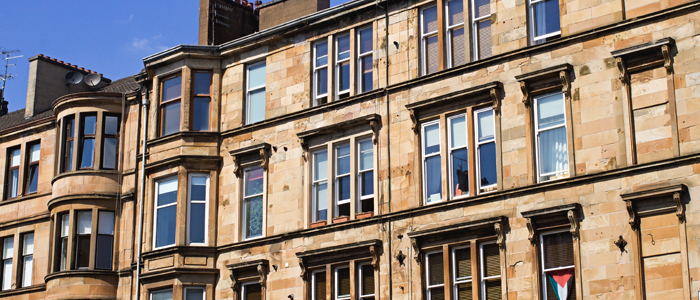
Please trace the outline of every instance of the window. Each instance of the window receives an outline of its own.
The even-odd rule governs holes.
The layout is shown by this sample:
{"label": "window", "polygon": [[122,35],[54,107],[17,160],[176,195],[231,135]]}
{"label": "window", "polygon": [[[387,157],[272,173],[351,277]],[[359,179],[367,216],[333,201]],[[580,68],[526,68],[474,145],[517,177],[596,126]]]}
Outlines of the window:
{"label": "window", "polygon": [[6,199],[10,199],[19,196],[19,173],[21,152],[19,147],[13,149],[8,150],[8,170],[6,180]]}
{"label": "window", "polygon": [[546,232],[540,234],[540,240],[543,292],[545,300],[561,300],[576,299],[576,293],[574,292],[575,280],[574,248],[572,234],[567,230],[562,230],[558,231]]}
{"label": "window", "polygon": [[560,25],[559,2],[558,0],[529,0],[529,9],[531,24],[531,38],[532,44],[540,44],[560,36]]}
{"label": "window", "polygon": [[112,270],[112,263],[114,234],[115,220],[114,212],[110,211],[99,211],[98,214],[97,241],[96,247],[95,268],[99,269]]}
{"label": "window", "polygon": [[206,298],[206,292],[204,287],[185,287],[185,293],[184,291],[185,296],[184,299],[187,300],[205,300]]}
{"label": "window", "polygon": [[427,75],[439,71],[439,60],[438,33],[437,6],[432,6],[430,7],[426,7],[421,10],[421,75]]}
{"label": "window", "polygon": [[244,182],[245,180],[244,191],[243,212],[244,218],[244,238],[247,239],[262,237],[263,233],[263,203],[264,171],[262,167],[255,167],[244,170]]}
{"label": "window", "polygon": [[25,233],[22,237],[22,268],[20,269],[21,287],[28,287],[32,285],[33,267],[33,261],[34,239],[34,233]]}
{"label": "window", "polygon": [[74,144],[75,124],[75,120],[73,116],[64,118],[64,139],[63,160],[62,171],[65,172],[72,171],[73,165],[73,154]]}
{"label": "window", "polygon": [[242,289],[241,294],[242,295],[241,300],[261,300],[262,298],[262,288],[259,282],[249,282],[247,283],[243,283],[241,289]]}
{"label": "window", "polygon": [[7,290],[11,289],[12,283],[13,253],[14,255],[14,237],[10,236],[3,239],[3,246],[2,257],[3,261],[2,270],[2,290]]}
{"label": "window", "polygon": [[176,223],[177,215],[178,181],[176,177],[160,180],[156,182],[156,192],[155,206],[154,223],[154,239],[155,249],[174,245],[177,222]]}
{"label": "window", "polygon": [[77,218],[76,237],[75,246],[75,269],[85,269],[89,268],[90,254],[90,241],[92,230],[92,211],[77,211]]}
{"label": "window", "polygon": [[452,248],[452,270],[453,290],[454,299],[458,300],[471,299],[473,298],[473,282],[471,248],[469,247]]}
{"label": "window", "polygon": [[336,206],[335,209],[335,216],[350,216],[350,146],[346,144],[346,145],[337,146],[335,149],[335,187],[334,185]]}
{"label": "window", "polygon": [[374,175],[373,162],[374,158],[373,151],[373,143],[370,139],[358,141],[358,168],[359,202],[358,211],[362,213],[365,212],[374,212]]}
{"label": "window", "polygon": [[490,0],[472,0],[472,31],[474,47],[474,60],[484,59],[490,57],[492,54],[491,17]]}
{"label": "window", "polygon": [[428,300],[438,300],[445,299],[445,292],[444,288],[445,284],[444,279],[444,267],[443,252],[431,252],[425,254],[426,268],[426,284]]}
{"label": "window", "polygon": [[192,115],[191,131],[208,131],[209,129],[210,106],[211,98],[211,90],[212,76],[209,71],[194,71],[192,108],[191,109]]}
{"label": "window", "polygon": [[166,290],[154,291],[150,293],[150,300],[173,300],[173,291],[172,289],[168,289]]}
{"label": "window", "polygon": [[81,158],[80,165],[80,169],[87,169],[92,168],[94,164],[95,148],[95,143],[96,125],[97,115],[83,115],[81,121],[81,128],[82,128],[80,153]]}
{"label": "window", "polygon": [[375,298],[374,267],[370,264],[365,264],[361,264],[358,269],[359,271],[359,281],[358,285],[359,291],[359,300],[374,300]]}
{"label": "window", "polygon": [[60,236],[57,245],[59,247],[56,252],[58,257],[57,262],[59,260],[58,271],[62,271],[67,270],[67,263],[68,241],[70,224],[69,223],[69,213],[65,213],[58,216],[57,221],[60,221]]}
{"label": "window", "polygon": [[191,245],[206,245],[207,241],[208,215],[209,183],[209,175],[205,174],[189,174],[188,206],[187,210],[189,215],[187,220],[188,224],[188,243]]}
{"label": "window", "polygon": [[[448,129],[449,139],[449,153],[451,174],[450,179],[450,191],[453,198],[469,195],[469,155],[467,145],[467,118],[465,114],[460,115],[448,118],[449,130]],[[435,161],[438,165],[437,171],[439,172],[440,157],[439,153]],[[440,136],[437,132],[433,134]]]}
{"label": "window", "polygon": [[334,300],[347,300],[351,298],[350,270],[350,268],[346,266],[347,267],[339,267],[335,269],[334,294]]}
{"label": "window", "polygon": [[463,4],[463,0],[453,0],[445,3],[446,17],[447,15],[446,22],[447,34],[446,38],[447,44],[447,57],[448,67],[452,67],[462,65],[466,63],[466,44],[464,23]]}
{"label": "window", "polygon": [[313,181],[312,186],[313,218],[313,222],[327,220],[328,181],[327,173],[328,169],[327,150],[323,150],[313,153],[313,176],[312,174]]}
{"label": "window", "polygon": [[[328,299],[337,300],[347,300],[351,299],[366,300],[375,300],[375,271],[374,266],[363,260],[356,260],[353,265],[346,261],[340,264],[318,266],[314,266],[315,270],[310,270],[310,296],[306,299],[315,300],[324,300]],[[346,253],[346,256],[357,256],[364,251],[359,249],[354,249],[350,253]],[[327,287],[327,282],[331,282],[330,291]]]}
{"label": "window", "polygon": [[163,80],[161,84],[160,123],[160,135],[164,136],[180,131],[180,108],[181,104],[180,102],[182,93],[181,82],[182,81],[180,75],[175,75]]}
{"label": "window", "polygon": [[422,124],[423,146],[423,186],[425,203],[427,204],[440,202],[442,199],[442,184],[441,169],[440,144],[439,121],[435,121]]}
{"label": "window", "polygon": [[[438,250],[426,253],[425,258],[426,293],[429,299],[444,299],[451,285],[453,295],[452,299],[459,300],[475,299],[494,300],[502,298],[501,285],[501,275],[500,252],[499,246],[494,242],[471,243],[466,246],[459,246],[451,247],[445,244],[442,251]],[[444,250],[449,249],[449,263],[445,261]],[[472,251],[472,247],[478,243],[479,255]],[[474,271],[478,271],[479,284],[475,286],[475,275]],[[450,284],[445,283],[445,273],[449,274]]]}
{"label": "window", "polygon": [[326,300],[326,271],[316,271],[312,272],[311,279],[311,287],[312,285],[311,298],[313,300]]}
{"label": "window", "polygon": [[39,172],[39,163],[41,158],[40,149],[41,148],[39,143],[33,143],[28,146],[28,156],[29,160],[27,164],[27,169],[25,181],[26,181],[24,195],[35,193],[37,192]]}
{"label": "window", "polygon": [[102,154],[102,169],[111,169],[113,170],[117,168],[118,156],[118,146],[120,127],[119,116],[105,115],[103,123],[103,130],[102,145],[103,149]]}
{"label": "window", "polygon": [[349,97],[350,87],[350,35],[346,34],[347,35],[342,35],[335,38],[335,85],[336,99],[343,99]]}
{"label": "window", "polygon": [[497,190],[497,164],[495,134],[494,112],[492,108],[487,108],[475,111],[474,116],[475,137],[476,153],[477,157],[476,162],[477,172],[476,181],[479,192],[487,192]]}
{"label": "window", "polygon": [[501,278],[500,249],[498,245],[494,242],[489,242],[480,244],[480,252],[479,259],[481,287],[481,291],[483,295],[483,299],[489,300],[494,299],[502,299]]}
{"label": "window", "polygon": [[324,104],[327,102],[328,92],[328,54],[328,45],[327,41],[319,41],[313,45],[313,77],[313,106]]}
{"label": "window", "polygon": [[247,78],[248,80],[246,102],[246,124],[250,124],[262,121],[265,119],[266,80],[266,64],[264,61],[248,66],[247,71]]}
{"label": "window", "polygon": [[357,36],[358,44],[358,75],[357,77],[359,81],[358,85],[358,93],[364,93],[373,90],[373,32],[372,27],[362,29],[358,30]]}
{"label": "window", "polygon": [[560,93],[539,96],[534,98],[536,144],[537,150],[537,163],[538,179],[540,182],[567,177],[569,173],[568,148],[567,141],[567,133],[564,95]]}

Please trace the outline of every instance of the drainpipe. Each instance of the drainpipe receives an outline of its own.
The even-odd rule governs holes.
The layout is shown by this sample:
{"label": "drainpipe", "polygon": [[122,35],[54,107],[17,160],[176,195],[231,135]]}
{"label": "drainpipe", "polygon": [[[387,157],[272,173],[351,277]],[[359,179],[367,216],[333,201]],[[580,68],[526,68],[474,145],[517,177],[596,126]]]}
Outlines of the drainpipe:
{"label": "drainpipe", "polygon": [[144,86],[142,93],[142,103],[144,120],[142,130],[142,160],[140,176],[140,186],[139,207],[137,249],[137,257],[136,292],[136,299],[139,299],[140,295],[140,283],[142,242],[143,228],[144,203],[145,195],[145,173],[147,132],[148,118],[148,108],[149,104],[148,97],[148,88]]}
{"label": "drainpipe", "polygon": [[[390,214],[392,210],[391,207],[392,194],[391,189],[391,154],[390,149],[391,145],[390,140],[390,124],[392,119],[390,111],[390,97],[388,88],[390,83],[389,78],[389,11],[389,0],[384,3],[385,19],[385,72],[386,70],[385,79],[385,99],[387,122],[387,165],[388,169],[387,174],[387,186],[388,190],[387,197],[387,209]],[[392,242],[392,229],[391,218],[387,219],[388,227],[388,239],[389,283],[389,299],[393,299],[393,282],[392,258],[393,254],[391,240]]]}

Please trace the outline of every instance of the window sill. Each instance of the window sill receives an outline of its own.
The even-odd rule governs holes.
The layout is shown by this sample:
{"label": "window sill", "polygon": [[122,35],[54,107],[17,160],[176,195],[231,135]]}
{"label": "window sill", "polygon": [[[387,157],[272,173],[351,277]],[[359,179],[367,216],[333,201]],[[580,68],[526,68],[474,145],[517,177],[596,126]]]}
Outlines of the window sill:
{"label": "window sill", "polygon": [[118,272],[110,270],[89,270],[68,270],[55,272],[48,275],[44,277],[44,282],[48,282],[52,280],[67,277],[83,277],[106,276],[104,275],[113,276],[117,276]]}
{"label": "window sill", "polygon": [[216,247],[206,246],[170,246],[161,248],[146,252],[142,254],[142,260],[152,259],[158,257],[169,255],[176,253],[184,254],[198,254],[203,255],[212,254],[212,255],[216,253]]}
{"label": "window sill", "polygon": [[118,175],[119,173],[118,171],[114,170],[107,170],[87,169],[82,169],[80,170],[64,172],[56,176],[51,180],[51,184],[53,185],[56,181],[65,177],[67,177],[77,175]]}
{"label": "window sill", "polygon": [[15,197],[2,201],[0,201],[0,206],[6,205],[14,203],[20,202],[37,198],[44,196],[50,196],[51,192],[47,193],[43,193],[41,194],[37,193],[33,193],[28,195]]}
{"label": "window sill", "polygon": [[3,298],[11,296],[24,294],[38,292],[47,290],[46,289],[46,284],[42,284],[38,285],[34,285],[27,287],[13,289],[2,291],[0,291],[0,298]]}
{"label": "window sill", "polygon": [[181,131],[179,132],[172,133],[168,135],[158,137],[147,141],[147,146],[149,147],[160,144],[187,137],[211,138],[218,142],[219,132],[211,131]]}

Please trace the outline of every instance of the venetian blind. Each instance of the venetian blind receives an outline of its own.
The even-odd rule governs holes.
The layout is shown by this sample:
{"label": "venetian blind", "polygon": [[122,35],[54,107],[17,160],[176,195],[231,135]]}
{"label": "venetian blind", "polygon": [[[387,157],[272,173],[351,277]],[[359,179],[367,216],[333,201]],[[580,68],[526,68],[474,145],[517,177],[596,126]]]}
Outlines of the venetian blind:
{"label": "venetian blind", "polygon": [[443,262],[442,251],[437,253],[429,254],[428,256],[429,266],[428,264],[429,272],[429,285],[436,285],[444,283],[444,266]]}
{"label": "venetian blind", "polygon": [[457,293],[456,300],[473,300],[472,283],[470,282],[466,283],[463,283],[458,285],[457,289]]}
{"label": "venetian blind", "polygon": [[260,300],[262,299],[261,294],[261,286],[258,284],[253,284],[249,285],[245,285],[245,298],[242,300]]}
{"label": "venetian blind", "polygon": [[455,250],[456,281],[469,279],[472,275],[471,272],[471,263],[472,265],[471,257],[470,248],[459,249]]}
{"label": "venetian blind", "polygon": [[485,277],[497,276],[501,275],[500,260],[500,255],[499,246],[496,244],[489,244],[483,246],[483,259],[485,266]]}
{"label": "venetian blind", "polygon": [[546,270],[547,269],[570,266],[574,266],[573,239],[571,233],[567,231],[553,234],[543,235],[542,238],[542,242],[544,254],[544,265]]}
{"label": "venetian blind", "polygon": [[337,281],[338,287],[337,285],[338,291],[337,293],[339,296],[344,295],[349,295],[350,293],[350,277],[349,268],[343,268],[341,269],[337,269]]}
{"label": "venetian blind", "polygon": [[315,281],[314,280],[315,288],[314,286],[315,295],[315,299],[313,300],[325,300],[326,298],[326,273],[324,272],[317,272],[319,273],[314,273],[314,277]]}
{"label": "venetian blind", "polygon": [[362,288],[362,295],[370,295],[375,293],[374,278],[374,271],[372,266],[370,265],[364,265],[360,268],[362,268],[362,275],[363,275],[361,280]]}

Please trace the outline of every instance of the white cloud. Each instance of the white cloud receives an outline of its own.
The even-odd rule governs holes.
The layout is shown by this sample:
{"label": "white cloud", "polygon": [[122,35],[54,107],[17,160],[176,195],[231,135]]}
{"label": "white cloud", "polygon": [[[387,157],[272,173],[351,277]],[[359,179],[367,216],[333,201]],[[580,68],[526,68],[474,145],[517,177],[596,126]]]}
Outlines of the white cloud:
{"label": "white cloud", "polygon": [[132,51],[147,51],[152,52],[157,51],[161,51],[169,47],[164,46],[160,41],[162,37],[160,34],[150,38],[142,38],[134,37],[132,41],[127,46],[128,49]]}

